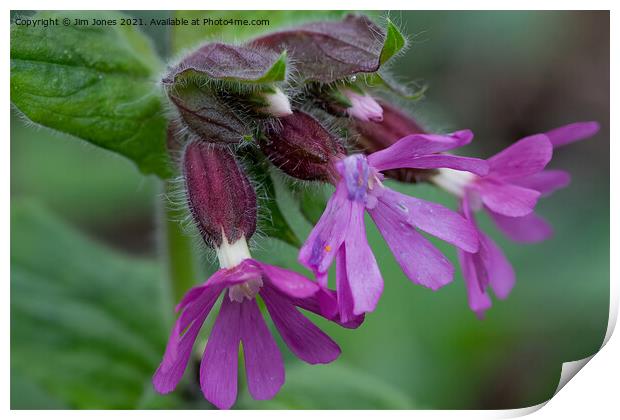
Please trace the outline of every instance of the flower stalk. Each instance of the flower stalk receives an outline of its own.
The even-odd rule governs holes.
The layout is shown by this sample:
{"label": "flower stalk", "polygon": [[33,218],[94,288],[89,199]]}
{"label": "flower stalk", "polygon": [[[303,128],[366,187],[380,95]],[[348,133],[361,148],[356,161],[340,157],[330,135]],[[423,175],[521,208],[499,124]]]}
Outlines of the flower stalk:
{"label": "flower stalk", "polygon": [[170,208],[167,202],[167,198],[173,191],[174,187],[170,181],[164,181],[161,186],[162,193],[157,206],[157,215],[160,232],[160,252],[165,262],[166,273],[164,277],[165,283],[164,287],[170,310],[165,312],[172,315],[174,306],[196,282],[197,274],[191,240],[183,231],[180,221],[183,216],[180,210]]}

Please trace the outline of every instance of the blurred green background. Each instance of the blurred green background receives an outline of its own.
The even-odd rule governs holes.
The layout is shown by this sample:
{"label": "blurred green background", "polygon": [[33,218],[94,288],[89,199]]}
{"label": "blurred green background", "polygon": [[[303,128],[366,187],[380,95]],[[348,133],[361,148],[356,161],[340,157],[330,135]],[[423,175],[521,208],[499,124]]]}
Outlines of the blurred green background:
{"label": "blurred green background", "polygon": [[[557,151],[550,167],[568,169],[574,177],[571,186],[540,202],[539,211],[554,223],[555,237],[541,244],[524,246],[509,243],[482,217],[482,222],[513,262],[519,279],[508,301],[497,301],[482,321],[468,309],[462,276],[436,293],[410,283],[403,275],[372,223],[368,224],[369,240],[380,264],[386,285],[382,300],[360,329],[351,331],[317,320],[340,344],[344,354],[329,366],[306,366],[281,345],[287,364],[287,382],[274,401],[252,402],[241,380],[237,408],[417,408],[468,409],[515,408],[537,404],[551,397],[558,383],[562,362],[584,358],[599,350],[607,327],[609,286],[609,13],[605,12],[416,12],[390,12],[390,16],[410,36],[411,48],[392,68],[402,80],[424,79],[430,86],[426,99],[413,107],[414,114],[430,128],[442,131],[471,127],[477,136],[467,153],[488,157],[521,137],[577,120],[598,120],[602,131],[594,138]],[[63,135],[27,125],[12,111],[11,138],[11,408],[208,408],[196,384],[195,365],[189,368],[178,391],[165,397],[153,393],[149,380],[161,358],[172,318],[166,296],[164,265],[159,251],[156,215],[161,192],[157,179],[142,176],[130,161]],[[271,263],[296,268],[296,250],[280,241],[261,239],[255,255]],[[148,29],[161,56],[168,58],[181,38],[200,40],[204,33],[171,33],[167,28]],[[454,207],[452,198],[429,187],[390,183],[392,188]],[[302,238],[311,228],[294,209],[285,215]],[[277,187],[286,210],[295,207],[281,184]],[[129,13],[149,18],[170,16],[170,12]],[[290,14],[269,13],[273,24]],[[440,244],[445,253],[455,262],[455,250]],[[233,27],[217,37],[238,37]],[[203,258],[203,272],[212,269]],[[294,15],[307,20],[307,12]],[[210,12],[221,18],[227,12]]]}

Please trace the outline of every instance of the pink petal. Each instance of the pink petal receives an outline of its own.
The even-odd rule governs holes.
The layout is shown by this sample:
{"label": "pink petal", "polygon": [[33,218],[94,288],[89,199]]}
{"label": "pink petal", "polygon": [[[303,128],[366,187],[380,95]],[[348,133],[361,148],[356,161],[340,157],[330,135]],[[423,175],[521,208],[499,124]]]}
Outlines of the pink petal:
{"label": "pink petal", "polygon": [[181,379],[188,363],[193,345],[204,321],[224,288],[236,284],[241,281],[239,272],[232,272],[228,270],[220,270],[215,273],[203,284],[190,289],[183,298],[177,308],[182,311],[175,324],[170,336],[162,362],[153,376],[153,382],[155,390],[160,393],[167,393],[172,391]]}
{"label": "pink petal", "polygon": [[269,287],[264,287],[260,293],[275,325],[283,339],[292,352],[299,358],[311,364],[323,363],[327,363],[331,362],[337,358],[341,352],[339,346],[328,336],[298,311],[295,307],[288,299]]}
{"label": "pink petal", "polygon": [[333,260],[338,249],[344,241],[346,233],[350,220],[351,209],[353,204],[347,197],[346,187],[343,183],[339,183],[334,193],[328,202],[326,209],[306,240],[299,253],[298,259],[300,263],[311,270],[316,274],[322,273],[326,273]]}
{"label": "pink petal", "polygon": [[486,175],[489,171],[489,166],[487,162],[482,159],[443,154],[437,154],[435,155],[429,155],[405,160],[395,161],[398,165],[387,169],[404,168],[423,169],[446,168],[470,172],[482,176]]}
{"label": "pink petal", "polygon": [[478,179],[472,187],[476,189],[480,194],[483,203],[493,211],[506,216],[517,217],[524,216],[532,212],[541,194],[537,191],[500,181],[496,181],[492,179]]}
{"label": "pink petal", "polygon": [[548,239],[553,233],[553,229],[548,222],[534,212],[522,217],[507,217],[489,210],[488,212],[498,228],[513,241],[523,243],[536,243]]}
{"label": "pink petal", "polygon": [[543,170],[552,157],[553,148],[548,138],[542,134],[538,134],[532,136],[526,137],[518,141],[487,160],[490,166],[489,175],[499,179],[508,180],[516,179],[537,173]]}
{"label": "pink petal", "polygon": [[284,384],[285,378],[284,366],[281,354],[272,336],[254,299],[250,300],[245,300],[240,304],[241,308],[241,339],[243,343],[243,349],[248,387],[251,396],[256,400],[264,400],[273,398]]}
{"label": "pink petal", "polygon": [[526,188],[535,190],[540,192],[542,196],[548,196],[556,190],[568,186],[570,182],[570,175],[568,172],[561,170],[545,170],[538,173],[516,180],[510,181],[513,183]]}
{"label": "pink petal", "polygon": [[345,322],[349,322],[355,318],[354,309],[354,301],[349,280],[347,273],[346,247],[341,247],[338,251],[336,258],[336,286],[338,310],[339,317]]}
{"label": "pink petal", "polygon": [[293,271],[274,266],[257,261],[254,262],[261,268],[264,275],[264,279],[281,292],[292,298],[304,298],[314,295],[319,289],[318,284],[310,280],[304,276]]}
{"label": "pink petal", "polygon": [[480,254],[487,272],[488,282],[493,290],[494,294],[501,299],[506,299],[514,286],[516,279],[512,266],[496,243],[487,236],[480,232],[481,246]]}
{"label": "pink petal", "polygon": [[406,166],[409,160],[428,155],[453,149],[469,143],[473,137],[473,133],[469,130],[462,130],[449,135],[425,134],[415,134],[404,137],[389,147],[369,155],[368,158],[369,164],[380,171],[397,168],[411,167],[413,166]]}
{"label": "pink petal", "polygon": [[476,252],[478,249],[478,238],[477,231],[471,223],[458,213],[438,204],[419,199],[402,194],[387,188],[385,188],[382,195],[378,200],[384,205],[390,207],[393,213],[400,213],[403,220],[405,220],[410,224],[428,233],[469,252]]}
{"label": "pink petal", "polygon": [[366,236],[364,217],[365,212],[363,206],[354,206],[351,215],[350,223],[345,240],[346,260],[346,271],[353,301],[353,315],[359,315],[363,313],[370,312],[374,310],[383,291],[383,281],[375,258],[368,244]]}
{"label": "pink petal", "polygon": [[204,293],[209,289],[219,284],[223,281],[228,278],[228,273],[226,269],[220,269],[214,273],[207,281],[200,285],[194,287],[189,290],[183,297],[180,302],[176,305],[175,310],[177,313],[189,305],[197,299]]}
{"label": "pink petal", "polygon": [[192,319],[183,313],[176,322],[169,339],[163,360],[153,376],[153,384],[156,391],[163,394],[171,392],[177,386],[183,375],[190,357],[193,346],[200,329],[218,297],[219,293],[210,293],[202,299],[199,306],[200,310]]}
{"label": "pink petal", "polygon": [[475,260],[480,258],[477,253],[474,254],[465,252],[461,250],[457,250],[458,257],[465,283],[467,292],[468,303],[471,310],[475,312],[479,318],[483,317],[485,311],[489,309],[492,305],[491,300],[486,291],[479,278]]}
{"label": "pink petal", "polygon": [[[349,318],[345,320],[340,312],[338,304],[338,296],[333,290],[321,288],[314,296],[301,299],[295,298],[291,300],[294,305],[308,311],[312,312],[340,325],[345,328],[355,329],[363,323],[364,319],[364,313],[355,317],[352,313],[352,304],[349,313]],[[340,266],[344,267],[343,263],[339,263],[337,254],[336,261],[336,267]],[[339,253],[344,251],[344,247],[340,247]],[[346,276],[346,270],[343,275]]]}
{"label": "pink petal", "polygon": [[454,272],[452,265],[444,255],[425,238],[406,222],[402,219],[401,215],[380,202],[375,208],[369,211],[371,216],[404,272],[411,281],[429,288],[436,290],[452,281]]}
{"label": "pink petal", "polygon": [[587,122],[579,122],[570,124],[550,130],[546,134],[554,148],[559,147],[594,136],[599,131],[600,127],[599,123],[592,121]]}
{"label": "pink petal", "polygon": [[200,385],[205,398],[220,409],[228,409],[234,404],[237,394],[237,379],[239,344],[241,337],[241,304],[232,301],[225,295],[219,313],[212,330],[200,365]]}

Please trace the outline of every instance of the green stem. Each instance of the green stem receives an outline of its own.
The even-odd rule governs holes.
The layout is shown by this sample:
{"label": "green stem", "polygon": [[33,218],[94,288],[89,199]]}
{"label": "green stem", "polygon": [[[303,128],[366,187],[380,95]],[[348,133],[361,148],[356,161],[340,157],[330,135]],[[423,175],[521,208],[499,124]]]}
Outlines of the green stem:
{"label": "green stem", "polygon": [[170,181],[164,181],[163,188],[163,193],[159,205],[159,212],[160,225],[163,234],[162,247],[162,253],[164,256],[167,272],[166,288],[171,301],[171,305],[175,305],[196,282],[196,276],[191,239],[182,231],[181,221],[183,217],[182,211],[171,208],[166,197],[170,195],[174,188]]}

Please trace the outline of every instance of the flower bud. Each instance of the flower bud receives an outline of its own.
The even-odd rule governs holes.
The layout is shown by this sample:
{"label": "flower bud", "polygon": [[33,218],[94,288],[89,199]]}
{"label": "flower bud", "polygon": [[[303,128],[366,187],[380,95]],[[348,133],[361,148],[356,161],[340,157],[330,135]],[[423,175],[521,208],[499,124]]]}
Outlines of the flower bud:
{"label": "flower bud", "polygon": [[183,164],[187,200],[192,216],[203,238],[207,244],[215,248],[220,248],[224,242],[233,244],[242,238],[249,239],[255,231],[257,215],[257,204],[255,192],[248,179],[240,167],[231,151],[227,148],[200,141],[191,141],[185,149]]}
{"label": "flower bud", "polygon": [[161,83],[168,88],[191,81],[199,81],[199,84],[205,84],[211,81],[217,81],[221,83],[252,84],[270,83],[278,81],[283,81],[286,75],[286,54],[277,53],[261,47],[231,45],[222,43],[207,43],[186,56],[177,64],[169,68]]}
{"label": "flower bud", "polygon": [[336,137],[324,128],[318,121],[308,114],[299,111],[295,111],[290,115],[279,119],[277,123],[266,128],[265,137],[261,139],[260,144],[261,148],[274,165],[278,167],[290,176],[304,180],[311,180],[332,181],[335,175],[332,160],[345,154],[345,150]]}
{"label": "flower bud", "polygon": [[[373,153],[386,148],[397,142],[400,139],[408,135],[426,133],[424,129],[411,117],[407,115],[392,105],[383,101],[378,102],[383,111],[383,121],[364,121],[357,119],[352,119],[352,125],[359,135],[357,139],[357,144],[368,154]],[[403,169],[384,171],[384,174],[389,177],[404,182],[417,182],[424,181],[436,171],[430,170],[403,168]]]}
{"label": "flower bud", "polygon": [[260,47],[278,54],[286,50],[294,60],[296,71],[303,82],[314,82],[329,83],[349,77],[358,73],[372,73],[378,71],[383,61],[381,56],[386,38],[386,32],[365,16],[348,15],[341,21],[325,21],[313,22],[289,29],[264,35],[251,41],[247,46]]}
{"label": "flower bud", "polygon": [[346,109],[346,113],[351,117],[364,122],[372,121],[375,122],[381,122],[383,118],[383,112],[382,108],[372,96],[364,92],[359,93],[349,89],[343,89],[342,92],[345,97],[350,101],[351,106]]}
{"label": "flower bud", "polygon": [[232,107],[212,92],[192,85],[179,87],[169,92],[170,99],[176,106],[181,120],[189,130],[205,141],[212,143],[237,144],[244,140],[252,137],[252,131],[249,126]]}

